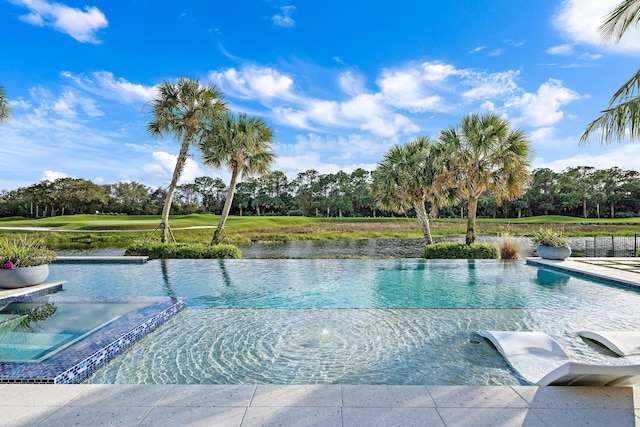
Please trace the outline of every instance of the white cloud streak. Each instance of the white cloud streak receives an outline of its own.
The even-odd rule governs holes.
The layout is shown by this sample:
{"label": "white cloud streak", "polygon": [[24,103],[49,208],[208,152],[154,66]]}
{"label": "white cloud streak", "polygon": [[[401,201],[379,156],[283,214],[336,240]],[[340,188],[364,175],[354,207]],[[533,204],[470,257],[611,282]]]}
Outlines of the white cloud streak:
{"label": "white cloud streak", "polygon": [[81,89],[98,96],[108,99],[126,103],[144,103],[153,99],[157,95],[156,86],[147,86],[132,83],[122,78],[117,78],[110,72],[103,70],[86,75],[82,74],[77,75],[67,71],[62,71],[61,76],[69,80]]}

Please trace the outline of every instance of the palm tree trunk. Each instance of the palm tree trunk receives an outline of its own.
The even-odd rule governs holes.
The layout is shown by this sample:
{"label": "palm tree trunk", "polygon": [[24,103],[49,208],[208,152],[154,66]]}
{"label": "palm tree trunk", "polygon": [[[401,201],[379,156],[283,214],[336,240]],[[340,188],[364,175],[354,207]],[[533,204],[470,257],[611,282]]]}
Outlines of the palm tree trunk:
{"label": "palm tree trunk", "polygon": [[181,147],[174,170],[171,182],[168,188],[162,213],[161,222],[159,227],[162,233],[161,240],[162,243],[166,243],[169,239],[170,235],[169,216],[172,203],[177,186],[178,181],[186,163],[190,141],[190,137],[188,134],[184,140]]}
{"label": "palm tree trunk", "polygon": [[231,180],[226,201],[222,211],[220,220],[212,238],[211,245],[215,245],[220,243],[221,239],[221,235],[224,228],[225,223],[230,211],[238,177],[239,173],[239,169],[235,167],[232,171]]}
{"label": "palm tree trunk", "polygon": [[479,195],[475,196],[473,195],[469,197],[468,209],[467,216],[468,216],[466,238],[466,244],[470,245],[475,242],[476,238],[475,230],[476,220],[477,206]]}
{"label": "palm tree trunk", "polygon": [[431,235],[429,219],[424,205],[424,199],[419,200],[413,200],[412,204],[416,212],[417,219],[420,226],[423,232],[426,244],[428,245],[433,244],[433,240]]}

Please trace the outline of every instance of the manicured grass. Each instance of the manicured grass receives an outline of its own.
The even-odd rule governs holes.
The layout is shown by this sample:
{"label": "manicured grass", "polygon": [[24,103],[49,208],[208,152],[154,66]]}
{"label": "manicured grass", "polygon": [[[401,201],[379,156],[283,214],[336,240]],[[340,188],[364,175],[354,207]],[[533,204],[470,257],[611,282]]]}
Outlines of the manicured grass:
{"label": "manicured grass", "polygon": [[[415,218],[331,218],[230,216],[225,226],[227,241],[233,244],[240,244],[252,242],[283,242],[295,240],[320,240],[374,238],[419,238],[423,235]],[[0,226],[52,227],[51,232],[32,232],[46,235],[47,242],[55,246],[96,244],[125,246],[134,241],[157,241],[161,237],[157,228],[160,220],[158,216],[92,215],[72,215],[38,219],[10,218],[0,219]],[[531,218],[509,219],[478,219],[477,230],[478,235],[500,235],[504,233],[530,236],[543,225],[562,231],[566,236],[629,235],[640,234],[640,218],[588,220],[562,216],[540,216]],[[213,228],[218,224],[219,216],[206,214],[171,216],[170,223],[177,242],[194,243],[209,243],[213,234]],[[435,237],[464,235],[466,228],[466,219],[438,219],[431,221],[432,233]]]}

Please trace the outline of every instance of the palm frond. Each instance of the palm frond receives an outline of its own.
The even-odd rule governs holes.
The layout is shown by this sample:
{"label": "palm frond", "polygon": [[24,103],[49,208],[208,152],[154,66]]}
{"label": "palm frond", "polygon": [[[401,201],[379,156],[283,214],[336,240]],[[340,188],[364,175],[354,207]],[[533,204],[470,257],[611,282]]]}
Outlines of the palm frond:
{"label": "palm frond", "polygon": [[580,144],[585,144],[592,133],[598,132],[597,138],[601,144],[609,144],[614,141],[622,141],[627,135],[632,141],[640,139],[640,97],[637,97],[602,111],[602,115],[589,124],[586,129],[580,140]]}
{"label": "palm frond", "polygon": [[636,0],[622,0],[615,9],[606,16],[604,22],[597,30],[604,43],[611,41],[618,43],[627,30],[633,26],[637,27],[640,20],[640,1]]}
{"label": "palm frond", "polygon": [[6,97],[5,88],[0,84],[0,122],[7,121],[11,120],[12,113],[11,108]]}

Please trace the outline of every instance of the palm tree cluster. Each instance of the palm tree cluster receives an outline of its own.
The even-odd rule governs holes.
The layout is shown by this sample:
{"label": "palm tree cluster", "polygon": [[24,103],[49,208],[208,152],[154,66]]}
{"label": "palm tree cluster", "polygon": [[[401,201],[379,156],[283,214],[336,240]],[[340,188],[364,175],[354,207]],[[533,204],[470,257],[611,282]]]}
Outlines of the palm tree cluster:
{"label": "palm tree cluster", "polygon": [[432,243],[428,217],[424,205],[427,199],[437,207],[450,203],[457,198],[468,198],[468,215],[466,243],[471,245],[476,239],[475,226],[478,200],[483,193],[489,193],[499,202],[514,199],[523,194],[530,177],[529,171],[531,150],[529,140],[521,129],[510,129],[509,121],[493,113],[483,115],[473,114],[464,117],[458,126],[442,130],[433,142],[423,136],[401,145],[394,145],[385,155],[374,174],[373,193],[378,205],[402,213],[411,205],[415,210],[427,244]]}
{"label": "palm tree cluster", "polygon": [[226,168],[231,172],[232,176],[226,203],[222,216],[213,237],[212,244],[219,243],[230,208],[237,180],[243,174],[248,175],[265,173],[270,168],[275,155],[271,148],[273,132],[262,119],[229,112],[221,92],[214,86],[200,84],[199,80],[180,78],[175,84],[167,81],[163,82],[158,89],[158,96],[151,102],[153,119],[147,126],[148,133],[154,137],[160,137],[166,134],[172,135],[181,142],[181,147],[167,193],[159,227],[162,232],[161,241],[166,243],[172,236],[168,221],[172,203],[179,179],[185,167],[190,146],[195,145],[202,151],[204,164],[216,168]]}

